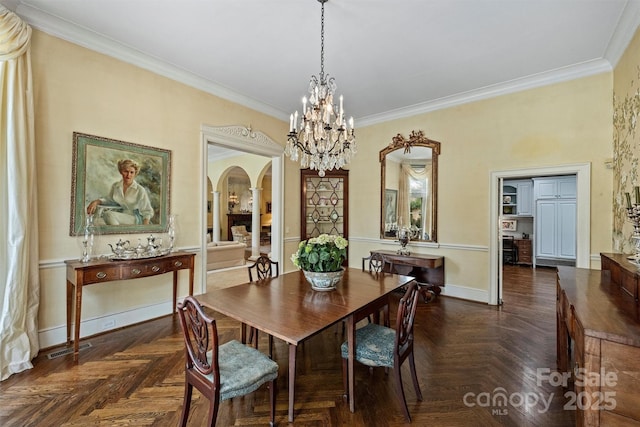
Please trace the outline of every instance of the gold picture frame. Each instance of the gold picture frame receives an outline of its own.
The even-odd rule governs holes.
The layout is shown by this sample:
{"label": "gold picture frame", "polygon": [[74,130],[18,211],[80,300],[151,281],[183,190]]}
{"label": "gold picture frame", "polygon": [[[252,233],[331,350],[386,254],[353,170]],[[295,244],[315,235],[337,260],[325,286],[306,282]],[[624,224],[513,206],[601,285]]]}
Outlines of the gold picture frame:
{"label": "gold picture frame", "polygon": [[[73,132],[72,186],[71,199],[70,236],[78,235],[83,226],[87,213],[87,208],[92,201],[100,200],[105,202],[99,205],[94,214],[94,222],[100,234],[159,233],[166,231],[170,212],[170,189],[171,151],[78,132]],[[118,164],[124,160],[130,160],[129,164],[135,164],[137,168],[135,179],[137,187],[142,187],[147,196],[151,209],[147,209],[144,218],[130,206],[119,205],[109,197],[118,182],[122,182]],[[107,212],[121,212],[121,217],[126,213],[131,213],[133,223],[129,223],[126,219],[118,223],[109,219],[115,215]]]}

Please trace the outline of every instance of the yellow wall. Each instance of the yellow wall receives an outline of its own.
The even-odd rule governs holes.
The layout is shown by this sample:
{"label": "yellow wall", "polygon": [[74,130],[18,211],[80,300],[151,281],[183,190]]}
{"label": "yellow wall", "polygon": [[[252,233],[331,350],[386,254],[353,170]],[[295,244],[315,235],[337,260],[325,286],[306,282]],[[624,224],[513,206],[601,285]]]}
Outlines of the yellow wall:
{"label": "yellow wall", "polygon": [[[177,247],[197,250],[201,242],[202,172],[200,125],[251,125],[282,144],[287,131],[287,123],[219,98],[166,78],[34,30],[31,51],[33,65],[40,222],[41,296],[39,328],[46,336],[40,341],[43,346],[64,341],[65,309],[65,270],[62,260],[77,258],[80,252],[75,238],[69,236],[72,152],[72,133],[76,131],[144,145],[172,150],[171,193],[171,212],[177,214],[178,224]],[[89,322],[94,321],[94,329],[83,324],[82,334],[100,331],[104,326],[100,319],[117,314],[123,319],[139,310],[157,313],[156,307],[170,307],[171,293],[171,274],[156,278],[89,286],[84,289],[82,318]],[[186,294],[186,273],[181,273],[179,295]],[[196,289],[200,289],[200,255],[198,255],[196,269]],[[103,236],[103,240],[114,241],[125,236]],[[171,311],[163,308],[165,315]]]}
{"label": "yellow wall", "polygon": [[[350,266],[359,268],[361,259],[370,249],[397,244],[379,241],[380,170],[378,154],[398,132],[406,136],[413,130],[423,130],[426,136],[442,143],[439,165],[438,245],[424,245],[411,250],[446,256],[446,284],[487,292],[489,288],[489,240],[494,228],[489,225],[489,200],[490,172],[591,162],[591,253],[594,259],[600,251],[610,251],[612,230],[612,171],[605,168],[605,161],[612,157],[612,73],[606,73],[357,129],[359,151],[350,166]],[[76,240],[68,233],[73,130],[172,150],[171,211],[178,215],[179,231],[177,246],[197,250],[201,240],[202,176],[200,125],[249,125],[284,145],[287,123],[34,30],[32,53],[34,72],[40,223],[41,284],[40,329],[52,335],[49,341],[58,339],[65,323],[65,274],[62,260],[79,256]],[[100,319],[120,313],[127,313],[160,304],[169,305],[171,276],[92,286],[85,288],[83,318],[99,329]],[[296,250],[300,231],[300,191],[299,166],[287,159],[284,163],[284,250],[283,271],[293,270],[288,256]],[[202,282],[197,265],[196,289]],[[178,294],[187,293],[184,284]]]}
{"label": "yellow wall", "polygon": [[[607,73],[594,76],[503,96],[371,126],[357,130],[359,152],[350,166],[350,236],[374,239],[379,235],[379,169],[378,152],[390,143],[392,137],[399,133],[408,136],[412,130],[423,130],[426,136],[442,143],[439,160],[438,211],[438,241],[442,247],[411,248],[415,251],[446,256],[446,283],[465,287],[489,290],[489,241],[492,228],[489,223],[490,172],[592,162],[591,213],[591,251],[592,256],[611,249],[612,211],[611,195],[612,171],[605,168],[605,161],[612,157],[611,134],[611,75]],[[372,246],[380,247],[380,243],[363,239],[351,242],[350,264],[355,267]]]}

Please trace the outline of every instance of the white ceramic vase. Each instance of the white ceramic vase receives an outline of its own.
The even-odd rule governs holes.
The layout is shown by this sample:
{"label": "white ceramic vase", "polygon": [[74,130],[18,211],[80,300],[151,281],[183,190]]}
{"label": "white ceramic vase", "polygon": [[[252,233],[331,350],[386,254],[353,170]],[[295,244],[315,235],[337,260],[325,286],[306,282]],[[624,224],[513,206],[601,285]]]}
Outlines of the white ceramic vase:
{"label": "white ceramic vase", "polygon": [[336,286],[342,278],[344,273],[344,267],[339,270],[334,272],[314,272],[302,270],[306,279],[310,284],[313,290],[320,291],[328,291],[336,289]]}

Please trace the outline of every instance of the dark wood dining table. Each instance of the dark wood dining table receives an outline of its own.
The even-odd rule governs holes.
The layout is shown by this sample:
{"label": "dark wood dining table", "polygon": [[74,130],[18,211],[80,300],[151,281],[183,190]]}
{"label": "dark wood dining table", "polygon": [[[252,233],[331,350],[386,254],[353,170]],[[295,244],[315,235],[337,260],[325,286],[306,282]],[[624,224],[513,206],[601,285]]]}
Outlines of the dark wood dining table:
{"label": "dark wood dining table", "polygon": [[348,371],[348,396],[351,413],[354,409],[354,373],[355,325],[357,321],[387,304],[390,293],[413,280],[413,277],[386,273],[374,274],[354,268],[347,268],[344,275],[334,291],[313,291],[301,271],[290,272],[268,280],[243,284],[227,288],[214,290],[198,296],[198,300],[202,305],[236,320],[242,323],[242,341],[246,343],[246,325],[250,326],[285,341],[289,344],[289,405],[288,416],[289,422],[293,422],[294,414],[294,398],[297,346],[305,340],[342,320],[346,320],[347,337],[349,348]]}

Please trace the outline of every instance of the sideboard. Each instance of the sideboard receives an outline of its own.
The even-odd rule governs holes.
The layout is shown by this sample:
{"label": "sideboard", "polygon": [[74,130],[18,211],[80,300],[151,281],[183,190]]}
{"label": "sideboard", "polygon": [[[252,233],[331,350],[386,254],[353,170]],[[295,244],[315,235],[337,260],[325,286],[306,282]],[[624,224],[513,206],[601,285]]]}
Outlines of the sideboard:
{"label": "sideboard", "polygon": [[382,250],[371,250],[371,254],[377,253],[383,257],[387,262],[387,268],[393,273],[415,277],[424,291],[432,291],[437,297],[441,292],[441,288],[444,284],[445,264],[444,257],[424,254],[399,255],[396,251]]}
{"label": "sideboard", "polygon": [[194,262],[195,254],[177,251],[164,256],[140,259],[124,260],[95,259],[85,263],[78,260],[65,260],[67,277],[66,298],[67,328],[67,345],[71,344],[71,333],[72,313],[75,304],[75,324],[73,341],[74,361],[78,360],[82,300],[82,290],[85,286],[119,280],[125,280],[153,276],[173,272],[173,295],[172,312],[175,313],[176,309],[178,270],[189,269],[189,295],[193,295],[194,271]]}
{"label": "sideboard", "polygon": [[611,280],[615,283],[631,296],[638,302],[639,297],[640,271],[637,266],[629,261],[627,254],[615,253],[601,253],[601,266],[602,270],[609,270],[611,273]]}
{"label": "sideboard", "polygon": [[581,426],[621,426],[640,425],[640,333],[640,312],[634,298],[613,281],[611,271],[559,266],[557,276],[557,356],[558,368],[567,380],[563,385],[572,388],[564,394],[568,399],[565,408],[576,410],[576,425]]}

